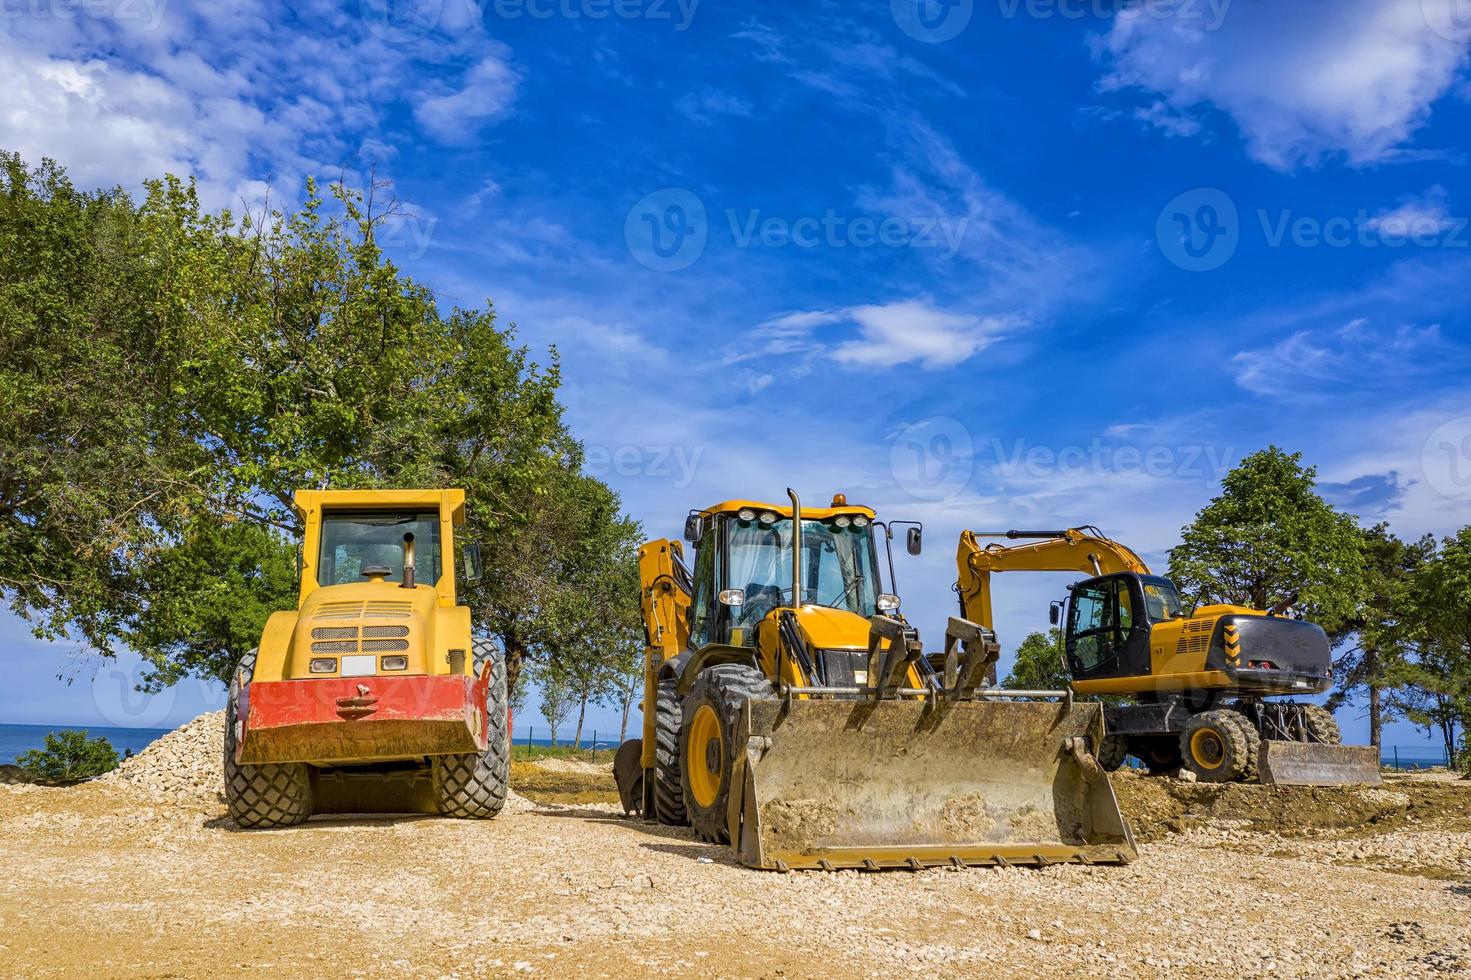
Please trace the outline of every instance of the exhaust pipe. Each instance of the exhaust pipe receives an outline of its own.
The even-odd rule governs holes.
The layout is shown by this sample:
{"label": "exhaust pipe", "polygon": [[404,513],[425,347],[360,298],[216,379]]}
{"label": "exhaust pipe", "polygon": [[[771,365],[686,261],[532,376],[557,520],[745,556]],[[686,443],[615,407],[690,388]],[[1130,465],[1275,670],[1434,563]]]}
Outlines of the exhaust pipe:
{"label": "exhaust pipe", "polygon": [[406,532],[403,536],[403,573],[400,587],[406,589],[415,589],[415,554],[414,535]]}
{"label": "exhaust pipe", "polygon": [[802,550],[802,523],[800,498],[790,486],[787,491],[792,504],[792,593],[792,608],[800,608],[802,604],[801,592],[802,574],[801,562]]}

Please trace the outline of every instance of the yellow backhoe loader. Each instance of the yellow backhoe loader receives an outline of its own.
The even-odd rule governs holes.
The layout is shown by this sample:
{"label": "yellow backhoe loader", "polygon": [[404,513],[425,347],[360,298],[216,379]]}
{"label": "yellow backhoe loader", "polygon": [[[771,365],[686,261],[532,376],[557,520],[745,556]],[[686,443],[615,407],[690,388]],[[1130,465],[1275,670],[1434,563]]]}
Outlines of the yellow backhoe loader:
{"label": "yellow backhoe loader", "polygon": [[[1018,571],[1080,572],[1091,576],[1070,586],[1068,600],[1051,604],[1051,623],[1064,626],[1063,665],[1079,695],[1125,695],[1133,702],[1105,708],[1108,734],[1097,757],[1107,770],[1115,770],[1132,754],[1157,773],[1185,767],[1205,782],[1252,781],[1305,785],[1380,782],[1379,762],[1372,746],[1342,746],[1340,729],[1330,712],[1314,704],[1269,699],[1282,695],[1316,695],[1331,686],[1329,642],[1322,628],[1284,615],[1294,599],[1290,597],[1267,611],[1219,603],[1184,612],[1175,584],[1152,573],[1136,553],[1090,526],[1056,531],[962,532],[957,557],[961,615],[990,630],[992,626],[991,574]],[[1004,538],[1020,544],[980,543],[982,537]]]}
{"label": "yellow backhoe loader", "polygon": [[[294,501],[304,526],[298,607],[270,615],[258,648],[246,654],[228,689],[224,767],[227,803],[233,819],[243,827],[262,828],[302,823],[314,813],[433,812],[468,818],[491,818],[502,808],[508,788],[509,758],[506,672],[502,652],[486,639],[472,638],[470,609],[456,603],[454,532],[465,517],[463,490],[299,490]],[[479,548],[462,546],[466,581],[480,578]]]}
{"label": "yellow backhoe loader", "polygon": [[[1101,705],[1075,702],[1066,692],[998,692],[983,684],[998,651],[989,632],[955,619],[950,623],[944,653],[924,654],[917,631],[900,615],[898,597],[882,588],[878,545],[882,541],[892,591],[894,525],[838,495],[827,508],[805,510],[791,489],[789,506],[734,500],[688,514],[685,536],[696,547],[693,568],[685,566],[681,541],[651,540],[640,552],[647,653],[642,737],[623,744],[614,767],[625,810],[667,824],[690,824],[706,840],[731,843],[744,864],[758,868],[919,867],[941,865],[1129,861],[1136,855],[1135,844],[1095,752],[1103,737]],[[923,529],[906,521],[907,551],[919,554]]]}

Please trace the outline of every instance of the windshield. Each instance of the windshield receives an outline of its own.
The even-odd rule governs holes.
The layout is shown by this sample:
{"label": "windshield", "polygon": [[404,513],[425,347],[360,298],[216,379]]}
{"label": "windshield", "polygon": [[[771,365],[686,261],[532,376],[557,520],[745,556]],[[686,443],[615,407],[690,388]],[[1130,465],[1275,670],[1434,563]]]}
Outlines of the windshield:
{"label": "windshield", "polygon": [[320,556],[316,579],[320,585],[336,585],[362,581],[364,569],[376,565],[388,567],[387,581],[402,581],[404,534],[413,533],[415,545],[416,583],[434,585],[440,577],[440,550],[438,514],[434,512],[416,513],[327,513],[322,520]]}
{"label": "windshield", "polygon": [[[878,583],[871,527],[805,519],[802,524],[804,586],[801,602],[851,611],[865,617],[875,614]],[[744,590],[744,605],[732,610],[733,626],[752,626],[774,608],[791,603],[791,545],[792,523],[788,518],[769,522],[730,520],[726,587]]]}
{"label": "windshield", "polygon": [[1168,579],[1152,576],[1141,576],[1147,616],[1152,622],[1176,618],[1182,615],[1182,605],[1175,585]]}

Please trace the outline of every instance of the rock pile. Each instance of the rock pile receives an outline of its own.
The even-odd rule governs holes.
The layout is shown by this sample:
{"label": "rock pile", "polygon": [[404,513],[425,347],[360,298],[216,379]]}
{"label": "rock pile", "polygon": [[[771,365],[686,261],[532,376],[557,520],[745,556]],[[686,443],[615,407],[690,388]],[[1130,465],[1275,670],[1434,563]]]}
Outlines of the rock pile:
{"label": "rock pile", "polygon": [[218,711],[201,715],[180,728],[161,737],[136,756],[124,761],[118,769],[102,777],[97,781],[120,784],[155,802],[183,804],[219,802],[223,797],[224,711]]}

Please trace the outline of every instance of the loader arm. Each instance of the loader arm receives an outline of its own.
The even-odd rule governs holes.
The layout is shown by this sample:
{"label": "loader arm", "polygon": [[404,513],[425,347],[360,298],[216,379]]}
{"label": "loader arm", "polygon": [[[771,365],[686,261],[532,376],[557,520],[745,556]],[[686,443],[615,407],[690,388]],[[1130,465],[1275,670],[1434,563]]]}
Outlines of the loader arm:
{"label": "loader arm", "polygon": [[690,574],[683,562],[683,544],[672,539],[657,539],[648,542],[639,549],[641,612],[646,638],[646,660],[644,672],[643,731],[639,764],[646,770],[655,766],[655,713],[651,708],[656,702],[660,670],[664,663],[688,649],[689,639]]}
{"label": "loader arm", "polygon": [[[989,629],[994,629],[990,581],[992,572],[1021,571],[1073,571],[1095,576],[1124,572],[1151,575],[1146,563],[1125,545],[1102,536],[1095,527],[1081,527],[1058,531],[1018,531],[992,532],[962,531],[957,556],[957,586],[963,618]],[[1002,537],[1012,540],[1035,539],[1020,545],[980,544],[980,537]]]}

